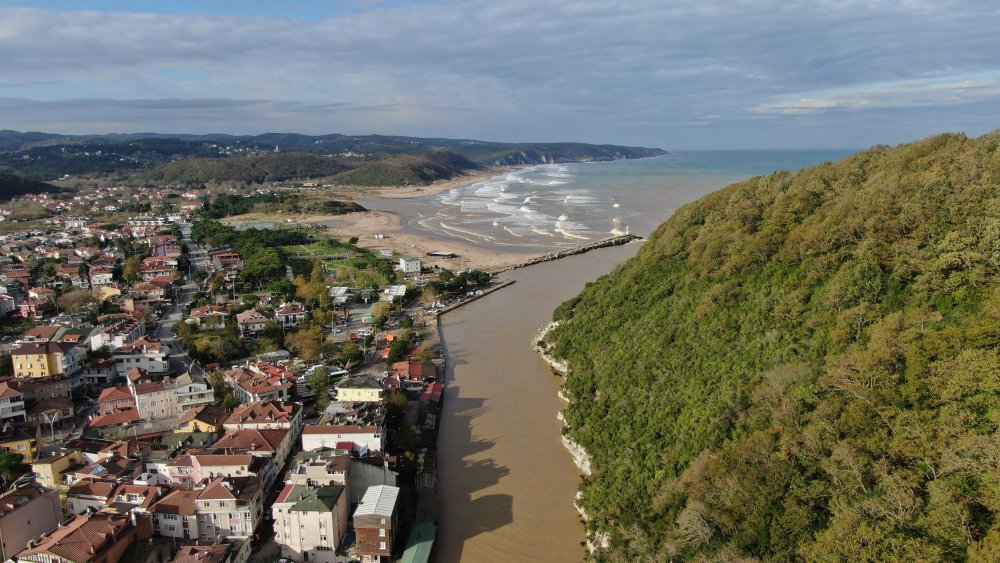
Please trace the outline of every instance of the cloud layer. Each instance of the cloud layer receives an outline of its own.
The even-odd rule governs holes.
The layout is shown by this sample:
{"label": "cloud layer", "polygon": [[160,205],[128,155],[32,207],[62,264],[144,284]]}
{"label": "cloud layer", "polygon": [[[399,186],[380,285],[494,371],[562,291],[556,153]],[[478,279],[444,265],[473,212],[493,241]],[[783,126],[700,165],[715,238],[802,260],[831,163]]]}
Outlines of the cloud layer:
{"label": "cloud layer", "polygon": [[987,3],[935,2],[690,1],[574,2],[462,0],[408,3],[355,2],[314,17],[246,16],[223,10],[218,13],[162,13],[153,2],[138,5],[146,13],[98,12],[8,7],[0,13],[0,128],[67,132],[145,131],[253,133],[267,131],[389,133],[515,140],[575,140],[685,147],[859,146],[905,140],[943,130],[964,130],[974,134],[1000,127],[1000,41],[995,33],[1000,13]]}

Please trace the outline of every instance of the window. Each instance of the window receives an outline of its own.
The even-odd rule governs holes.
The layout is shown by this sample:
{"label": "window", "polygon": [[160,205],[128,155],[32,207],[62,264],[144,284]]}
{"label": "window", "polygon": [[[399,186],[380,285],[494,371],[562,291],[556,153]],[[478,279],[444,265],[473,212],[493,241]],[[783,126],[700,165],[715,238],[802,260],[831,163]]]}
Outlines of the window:
{"label": "window", "polygon": [[25,444],[21,443],[22,444],[18,444],[17,448],[19,451],[23,451],[27,449]]}
{"label": "window", "polygon": [[379,550],[384,551],[386,550],[386,542],[382,541],[384,542],[379,542]]}
{"label": "window", "polygon": [[386,531],[384,528],[380,528],[379,531],[379,537],[385,537],[386,535]]}
{"label": "window", "polygon": [[321,535],[320,537],[320,541],[322,542],[326,542],[327,540],[327,536],[325,535]]}

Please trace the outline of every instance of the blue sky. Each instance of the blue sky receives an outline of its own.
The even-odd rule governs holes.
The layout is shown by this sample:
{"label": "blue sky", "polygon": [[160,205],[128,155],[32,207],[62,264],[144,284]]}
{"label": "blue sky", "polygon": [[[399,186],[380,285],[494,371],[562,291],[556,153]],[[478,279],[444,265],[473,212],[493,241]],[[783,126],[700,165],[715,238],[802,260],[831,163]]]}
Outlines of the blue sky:
{"label": "blue sky", "polygon": [[270,131],[311,133],[373,133],[474,138],[502,141],[576,141],[657,146],[669,149],[709,148],[864,147],[879,143],[897,144],[947,130],[976,135],[1000,128],[1000,5],[988,2],[938,0],[568,1],[525,0],[198,1],[0,1],[0,128],[68,133],[138,132],[253,134]]}

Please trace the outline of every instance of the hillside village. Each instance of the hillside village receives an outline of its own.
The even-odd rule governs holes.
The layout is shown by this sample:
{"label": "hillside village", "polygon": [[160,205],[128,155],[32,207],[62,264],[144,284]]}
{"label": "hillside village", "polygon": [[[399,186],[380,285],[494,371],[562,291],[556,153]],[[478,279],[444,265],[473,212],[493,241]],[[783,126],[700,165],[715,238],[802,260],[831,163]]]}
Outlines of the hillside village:
{"label": "hillside village", "polygon": [[22,228],[8,222],[0,240],[0,486],[0,556],[20,561],[284,561],[311,562],[428,560],[435,535],[435,439],[444,387],[444,362],[437,344],[436,313],[491,283],[489,274],[429,269],[419,258],[361,249],[310,230],[239,231],[205,217],[201,209],[211,196],[173,188],[149,189],[141,202],[113,188],[96,188],[55,200],[44,194],[19,197],[11,205],[42,205],[49,215]]}

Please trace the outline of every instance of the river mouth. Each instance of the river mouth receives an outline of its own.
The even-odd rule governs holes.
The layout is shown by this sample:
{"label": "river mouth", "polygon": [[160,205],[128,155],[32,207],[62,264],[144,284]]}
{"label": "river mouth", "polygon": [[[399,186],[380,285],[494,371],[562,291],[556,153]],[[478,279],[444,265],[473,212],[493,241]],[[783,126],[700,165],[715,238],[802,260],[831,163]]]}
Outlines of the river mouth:
{"label": "river mouth", "polygon": [[634,244],[601,249],[504,274],[517,283],[442,316],[441,333],[448,359],[447,381],[438,444],[439,533],[435,549],[435,561],[579,561],[585,557],[585,531],[573,503],[581,475],[561,441],[561,425],[557,416],[566,403],[557,396],[561,382],[531,345],[532,338],[551,318],[551,311],[583,289],[585,283],[611,271],[615,266],[635,254],[640,245]]}

